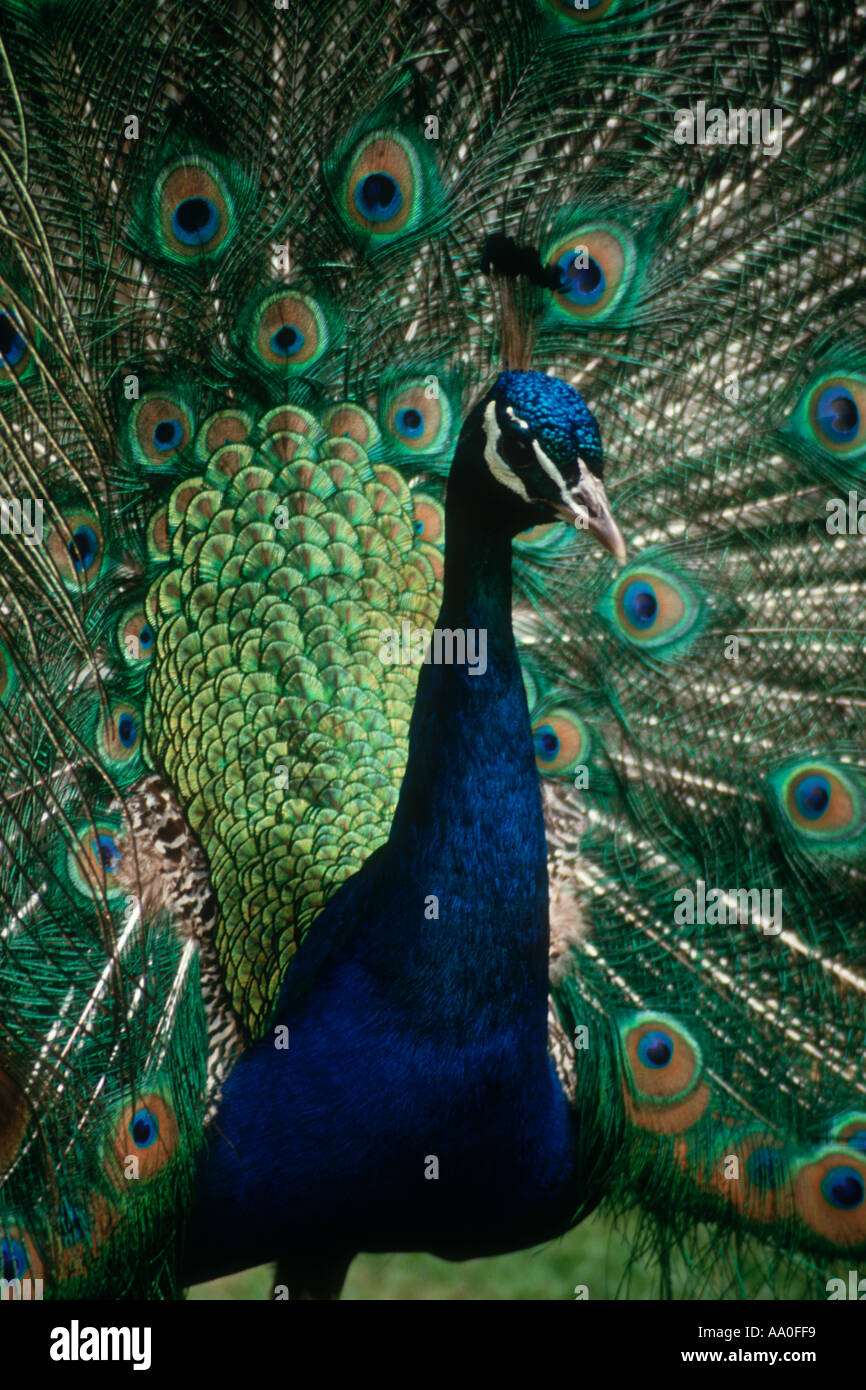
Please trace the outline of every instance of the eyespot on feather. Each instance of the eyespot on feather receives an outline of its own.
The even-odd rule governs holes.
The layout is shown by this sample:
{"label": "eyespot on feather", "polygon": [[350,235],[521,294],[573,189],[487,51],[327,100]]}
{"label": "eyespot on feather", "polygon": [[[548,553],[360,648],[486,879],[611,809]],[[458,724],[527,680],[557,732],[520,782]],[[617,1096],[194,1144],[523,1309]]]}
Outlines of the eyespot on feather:
{"label": "eyespot on feather", "polygon": [[92,588],[102,574],[105,556],[103,532],[100,520],[92,510],[84,508],[63,513],[62,525],[51,518],[48,529],[47,546],[65,587],[74,593]]}
{"label": "eyespot on feather", "polygon": [[709,1102],[709,1090],[702,1080],[703,1061],[698,1045],[682,1026],[664,1015],[642,1013],[620,1026],[627,1071],[623,1084],[623,1093],[628,1117],[634,1125],[659,1133],[678,1133],[689,1129],[701,1118]]}
{"label": "eyespot on feather", "polygon": [[76,832],[74,841],[67,854],[67,866],[71,882],[82,895],[92,900],[106,899],[110,901],[124,896],[126,889],[118,881],[122,858],[119,833],[115,825],[107,821],[97,821],[81,826]]}
{"label": "eyespot on feather", "polygon": [[601,600],[600,611],[617,634],[635,649],[647,651],[663,659],[671,659],[679,655],[699,633],[704,623],[704,601],[691,585],[672,572],[655,565],[644,565],[631,567],[621,572]]}
{"label": "eyespot on feather", "polygon": [[188,447],[193,430],[192,414],[183,400],[168,393],[154,392],[143,397],[135,404],[130,414],[127,430],[127,435],[134,458],[146,468],[160,468],[169,466]]}
{"label": "eyespot on feather", "polygon": [[161,250],[172,260],[186,262],[218,257],[225,251],[235,233],[234,203],[226,181],[215,164],[200,156],[195,156],[172,165],[158,177],[154,191],[157,227]]}
{"label": "eyespot on feather", "polygon": [[859,841],[866,827],[866,796],[854,770],[823,760],[799,760],[775,771],[770,777],[770,786],[775,801],[786,823],[795,830],[804,842],[851,848]]}
{"label": "eyespot on feather", "polygon": [[155,631],[142,606],[134,605],[124,611],[118,623],[117,630],[118,645],[126,663],[131,666],[143,665],[151,661],[154,653],[156,636]]}
{"label": "eyespot on feather", "polygon": [[795,1174],[793,1187],[796,1212],[803,1224],[812,1232],[834,1247],[844,1249],[866,1245],[866,1161],[849,1146],[827,1146],[819,1151],[813,1158],[802,1163]]}
{"label": "eyespot on feather", "polygon": [[351,156],[345,176],[341,201],[343,214],[349,224],[373,240],[382,241],[415,228],[421,219],[424,178],[421,159],[411,140],[397,132],[377,129],[364,137]]}
{"label": "eyespot on feather", "polygon": [[169,1163],[177,1149],[179,1141],[179,1130],[173,1106],[158,1092],[149,1092],[123,1105],[115,1120],[105,1160],[106,1171],[112,1183],[123,1189],[129,1182],[128,1169],[129,1159],[135,1159],[138,1180],[146,1181],[154,1177]]}
{"label": "eyespot on feather", "polygon": [[[721,1144],[710,1173],[708,1185],[747,1219],[762,1223],[769,1223],[789,1218],[793,1210],[793,1198],[788,1157],[779,1145],[777,1136],[760,1130],[735,1134]],[[737,1160],[738,1177],[727,1177],[726,1169],[732,1157]]]}
{"label": "eyespot on feather", "polygon": [[285,290],[272,294],[260,304],[252,320],[250,339],[250,345],[255,355],[262,364],[273,369],[289,372],[309,371],[326,353],[332,340],[332,331],[325,308],[311,297],[296,291]]}
{"label": "eyespot on feather", "polygon": [[141,716],[134,707],[126,703],[118,703],[111,708],[106,716],[100,720],[98,731],[98,742],[99,750],[108,766],[119,768],[138,759],[140,753],[142,731]]}
{"label": "eyespot on feather", "polygon": [[553,292],[553,301],[560,313],[585,324],[600,323],[613,316],[625,298],[635,276],[637,249],[629,231],[610,222],[578,223],[563,236],[558,237],[546,253],[546,262],[559,268],[562,278],[562,289]]}
{"label": "eyespot on feather", "polygon": [[536,765],[540,773],[547,775],[564,774],[571,772],[575,767],[586,762],[590,747],[590,735],[586,726],[576,713],[566,708],[556,707],[535,717],[532,724],[532,731]]}
{"label": "eyespot on feather", "polygon": [[450,404],[446,393],[442,391],[431,397],[424,381],[404,384],[400,389],[387,393],[383,401],[382,428],[400,448],[416,453],[430,453],[443,448],[450,438],[452,421]]}

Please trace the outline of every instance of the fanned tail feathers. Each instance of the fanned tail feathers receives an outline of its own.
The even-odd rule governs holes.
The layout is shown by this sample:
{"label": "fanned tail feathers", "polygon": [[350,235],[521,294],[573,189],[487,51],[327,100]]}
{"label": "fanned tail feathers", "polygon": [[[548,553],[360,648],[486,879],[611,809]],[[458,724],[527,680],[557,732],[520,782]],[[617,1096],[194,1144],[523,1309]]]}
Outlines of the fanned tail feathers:
{"label": "fanned tail feathers", "polygon": [[[479,251],[491,232],[518,237],[563,274],[537,319],[533,365],[573,380],[602,424],[609,495],[630,549],[625,569],[565,526],[538,527],[515,542],[516,620],[547,815],[553,927],[551,1046],[575,1109],[587,1175],[601,1180],[616,1213],[639,1204],[648,1215],[634,1257],[653,1247],[664,1289],[671,1249],[684,1251],[699,1289],[740,1293],[795,1261],[806,1286],[866,1247],[864,610],[863,534],[827,522],[866,474],[862,21],[844,4],[785,5],[772,26],[751,4],[632,3],[414,6],[193,2],[91,4],[7,5],[0,61],[0,448],[5,506],[0,573],[0,1247],[4,1275],[45,1277],[50,1291],[150,1295],[174,1291],[177,1224],[226,1069],[246,1040],[262,1034],[293,951],[335,889],[386,838],[405,763],[416,669],[380,658],[391,629],[430,630],[441,598],[444,486],[460,418],[496,374],[499,346]],[[679,143],[673,132],[699,105],[778,113],[778,142]]]}

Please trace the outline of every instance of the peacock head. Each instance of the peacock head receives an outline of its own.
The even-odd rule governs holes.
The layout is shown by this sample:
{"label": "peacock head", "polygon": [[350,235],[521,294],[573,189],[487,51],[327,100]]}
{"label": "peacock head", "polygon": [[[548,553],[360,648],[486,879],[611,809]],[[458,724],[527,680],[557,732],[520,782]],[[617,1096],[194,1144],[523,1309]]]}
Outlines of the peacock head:
{"label": "peacock head", "polygon": [[612,514],[602,479],[603,455],[598,425],[580,394],[569,384],[539,371],[502,371],[491,390],[466,420],[452,480],[462,454],[464,475],[469,464],[474,474],[472,491],[488,495],[488,508],[494,511],[513,534],[558,518],[593,534],[623,564],[627,555],[624,538]]}

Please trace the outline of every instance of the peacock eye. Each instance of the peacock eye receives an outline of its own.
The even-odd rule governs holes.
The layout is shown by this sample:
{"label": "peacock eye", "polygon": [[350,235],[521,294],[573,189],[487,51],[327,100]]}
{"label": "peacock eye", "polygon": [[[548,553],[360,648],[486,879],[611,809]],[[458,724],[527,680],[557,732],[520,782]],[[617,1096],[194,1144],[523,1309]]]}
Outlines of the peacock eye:
{"label": "peacock eye", "polygon": [[183,428],[177,420],[162,420],[154,427],[152,436],[155,447],[159,452],[163,453],[177,449],[183,443]]}
{"label": "peacock eye", "polygon": [[838,1166],[830,1169],[823,1177],[820,1184],[822,1195],[829,1204],[842,1211],[850,1211],[859,1207],[864,1202],[864,1184],[861,1174],[855,1169],[844,1166]]}
{"label": "peacock eye", "polygon": [[814,1232],[838,1247],[860,1246],[866,1237],[866,1170],[842,1147],[831,1146],[820,1151],[814,1159],[799,1164],[793,1184],[796,1211],[801,1220]]}
{"label": "peacock eye", "polygon": [[309,368],[323,357],[333,338],[336,326],[331,323],[329,314],[318,301],[297,291],[282,291],[270,295],[257,306],[252,316],[249,337],[251,349],[265,367],[298,371]]}
{"label": "peacock eye", "polygon": [[656,622],[659,606],[653,586],[645,581],[636,580],[627,585],[623,591],[621,602],[623,616],[632,627],[641,631],[652,627]]}
{"label": "peacock eye", "polygon": [[191,158],[172,165],[157,182],[158,231],[163,252],[173,260],[186,261],[204,257],[215,257],[225,249],[233,233],[233,202],[226,181],[213,163],[205,159]]}
{"label": "peacock eye", "polygon": [[620,575],[601,602],[601,611],[621,637],[637,648],[648,649],[665,658],[675,655],[684,641],[696,636],[702,624],[703,605],[698,593],[676,575],[655,566],[643,566]]}
{"label": "peacock eye", "polygon": [[179,1127],[176,1113],[168,1095],[154,1091],[140,1095],[119,1108],[114,1124],[108,1151],[105,1156],[105,1167],[112,1182],[122,1189],[126,1188],[129,1178],[127,1163],[130,1156],[130,1140],[134,1148],[138,1180],[147,1181],[154,1177],[170,1163],[179,1143]]}
{"label": "peacock eye", "polygon": [[858,433],[860,424],[860,414],[856,401],[848,388],[840,385],[833,385],[823,389],[817,397],[815,409],[816,423],[828,440],[834,443],[850,443]]}
{"label": "peacock eye", "polygon": [[589,733],[582,720],[571,710],[555,707],[537,716],[532,723],[533,742],[537,769],[545,775],[565,774],[584,762],[590,745]]}
{"label": "peacock eye", "polygon": [[107,764],[116,770],[132,762],[138,752],[140,741],[140,726],[137,712],[130,705],[116,705],[100,723],[98,731],[98,741],[100,750]]}
{"label": "peacock eye", "polygon": [[564,255],[560,256],[557,263],[562,273],[564,287],[563,292],[570,301],[576,304],[589,306],[597,303],[605,292],[607,284],[603,269],[596,259],[588,254],[584,256],[568,250]]}
{"label": "peacock eye", "polygon": [[192,434],[193,424],[190,412],[183,400],[167,393],[153,393],[145,396],[136,404],[131,413],[128,427],[129,437],[134,455],[143,465],[163,467],[188,446]]}
{"label": "peacock eye", "polygon": [[833,840],[849,840],[861,830],[866,822],[866,805],[863,794],[851,776],[841,768],[815,762],[799,762],[771,776],[771,784],[787,822],[802,834],[814,839]]}
{"label": "peacock eye", "polygon": [[143,610],[137,607],[132,607],[124,612],[117,626],[117,640],[125,659],[131,664],[149,660],[152,654],[155,641],[155,631]]}
{"label": "peacock eye", "polygon": [[380,408],[383,427],[399,446],[417,453],[430,453],[443,449],[450,436],[452,417],[451,407],[445,389],[432,394],[426,381],[418,380],[385,392]]}
{"label": "peacock eye", "polygon": [[67,862],[70,878],[79,892],[91,899],[105,897],[112,899],[122,895],[125,891],[123,887],[118,885],[117,874],[122,864],[122,855],[117,833],[112,825],[97,823],[84,825],[78,831],[68,854]]}
{"label": "peacock eye", "polygon": [[97,517],[90,511],[74,511],[64,514],[65,530],[52,526],[48,539],[48,548],[65,586],[72,591],[88,588],[98,580],[102,572],[104,556],[104,543],[102,529]]}
{"label": "peacock eye", "polygon": [[424,431],[424,416],[416,407],[407,407],[397,411],[395,415],[395,426],[396,432],[405,438],[413,440],[423,435]]}
{"label": "peacock eye", "polygon": [[[781,432],[810,463],[814,464],[816,448],[825,460],[835,460],[838,466],[833,472],[834,481],[848,481],[851,472],[860,471],[866,450],[866,378],[856,372],[823,373],[808,385],[791,416],[781,427]],[[845,460],[856,465],[855,469],[845,470]]]}
{"label": "peacock eye", "polygon": [[653,1069],[660,1069],[670,1064],[674,1054],[674,1043],[672,1037],[666,1032],[659,1030],[651,1030],[643,1035],[638,1043],[637,1050],[638,1057],[644,1066]]}
{"label": "peacock eye", "polygon": [[628,1075],[625,1085],[626,1104],[632,1122],[658,1132],[677,1132],[695,1123],[705,1109],[709,1098],[708,1088],[702,1083],[703,1064],[699,1046],[682,1025],[665,1015],[641,1013],[620,1024],[620,1032]]}
{"label": "peacock eye", "polygon": [[378,171],[367,174],[356,184],[354,197],[356,206],[362,216],[373,222],[385,222],[396,216],[402,206],[403,198],[399,184],[385,171]]}
{"label": "peacock eye", "polygon": [[608,223],[582,224],[578,221],[565,237],[560,236],[547,253],[547,262],[558,266],[561,276],[561,287],[554,295],[554,301],[560,311],[571,318],[589,323],[602,321],[612,316],[626,294],[634,278],[636,262],[636,247],[630,234],[624,228]]}
{"label": "peacock eye", "polygon": [[345,158],[340,205],[350,228],[365,235],[367,239],[379,243],[414,229],[429,209],[425,203],[425,192],[433,193],[434,175],[428,159],[409,136],[398,131],[379,130],[371,133]]}
{"label": "peacock eye", "polygon": [[757,1145],[748,1154],[746,1161],[746,1169],[749,1180],[755,1187],[764,1190],[771,1190],[780,1186],[787,1178],[787,1166],[784,1156],[779,1150],[766,1145]]}
{"label": "peacock eye", "polygon": [[847,455],[861,451],[866,440],[866,384],[851,376],[839,376],[817,383],[809,393],[808,415],[817,443],[830,452]]}
{"label": "peacock eye", "polygon": [[861,1114],[853,1114],[849,1113],[838,1118],[831,1127],[830,1138],[839,1143],[843,1143],[866,1155],[866,1118]]}
{"label": "peacock eye", "polygon": [[69,556],[77,573],[86,573],[91,566],[98,553],[99,543],[96,533],[90,525],[82,524],[76,528],[68,545]]}
{"label": "peacock eye", "polygon": [[113,835],[105,833],[99,835],[91,843],[91,849],[94,857],[106,873],[113,873],[117,871],[121,858],[116,839]]}
{"label": "peacock eye", "polygon": [[185,198],[177,204],[172,215],[172,228],[177,238],[187,245],[204,247],[215,237],[220,225],[220,216],[218,208],[210,198],[197,196]]}
{"label": "peacock eye", "polygon": [[154,1112],[146,1108],[141,1108],[133,1115],[129,1123],[129,1132],[137,1148],[150,1148],[157,1140],[159,1133],[159,1123],[158,1118]]}

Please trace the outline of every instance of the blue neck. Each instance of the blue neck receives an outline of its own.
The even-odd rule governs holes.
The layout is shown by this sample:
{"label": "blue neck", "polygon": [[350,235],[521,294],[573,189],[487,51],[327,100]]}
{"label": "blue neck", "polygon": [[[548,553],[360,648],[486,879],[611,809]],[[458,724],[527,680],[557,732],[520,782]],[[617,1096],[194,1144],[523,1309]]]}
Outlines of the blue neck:
{"label": "blue neck", "polygon": [[[399,968],[403,986],[427,972],[424,995],[432,1003],[431,986],[435,980],[435,1008],[443,1024],[457,1009],[466,1011],[468,988],[477,1019],[487,1026],[490,1006],[502,1015],[502,980],[509,979],[509,1008],[527,1021],[541,1010],[547,991],[547,893],[546,850],[541,802],[524,689],[511,626],[511,541],[507,532],[487,532],[452,493],[446,516],[445,588],[437,628],[485,631],[488,663],[482,675],[458,665],[423,665],[410,730],[408,764],[385,855],[392,856],[400,874],[418,889],[417,910],[409,920],[390,922],[388,955]],[[424,918],[424,901],[432,894],[439,899],[439,923]],[[381,921],[374,930],[381,943]]]}

